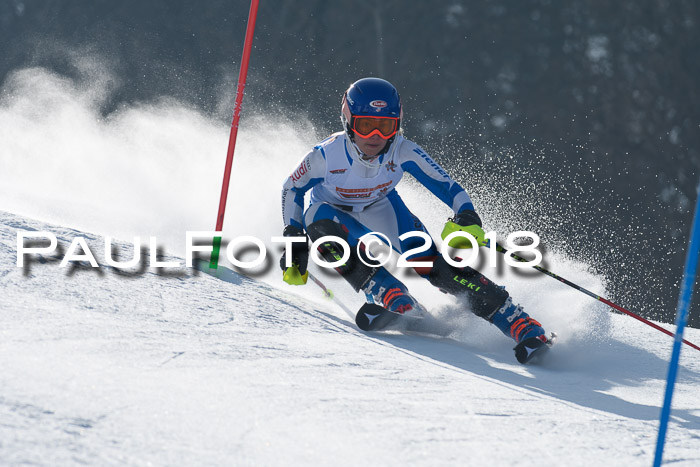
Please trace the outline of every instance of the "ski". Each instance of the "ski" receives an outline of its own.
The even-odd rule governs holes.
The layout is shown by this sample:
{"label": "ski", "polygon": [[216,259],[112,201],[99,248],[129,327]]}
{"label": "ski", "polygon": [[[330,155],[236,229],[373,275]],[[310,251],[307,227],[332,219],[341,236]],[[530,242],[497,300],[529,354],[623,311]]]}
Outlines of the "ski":
{"label": "ski", "polygon": [[355,318],[355,322],[360,329],[364,331],[376,331],[383,330],[390,326],[400,315],[398,313],[394,313],[378,305],[371,303],[365,303],[358,311]]}
{"label": "ski", "polygon": [[428,334],[441,337],[447,337],[453,330],[449,323],[445,323],[431,315],[424,307],[417,303],[415,308],[404,314],[394,313],[376,304],[370,303],[365,303],[356,314],[355,321],[359,328],[364,331],[386,331],[393,330],[405,333],[411,333]]}
{"label": "ski", "polygon": [[526,339],[519,343],[514,347],[515,355],[518,362],[523,364],[536,362],[552,347],[557,337],[556,333],[552,332],[550,337],[543,335]]}

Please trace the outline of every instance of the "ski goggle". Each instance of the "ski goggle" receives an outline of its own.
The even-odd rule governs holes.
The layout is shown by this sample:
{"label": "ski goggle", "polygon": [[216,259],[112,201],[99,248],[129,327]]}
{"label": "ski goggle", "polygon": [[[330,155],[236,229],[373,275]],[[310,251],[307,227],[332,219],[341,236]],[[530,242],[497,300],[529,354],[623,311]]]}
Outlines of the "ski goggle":
{"label": "ski goggle", "polygon": [[366,139],[371,137],[376,134],[380,136],[383,139],[389,139],[397,133],[398,129],[398,118],[394,117],[353,116],[352,129],[356,135]]}

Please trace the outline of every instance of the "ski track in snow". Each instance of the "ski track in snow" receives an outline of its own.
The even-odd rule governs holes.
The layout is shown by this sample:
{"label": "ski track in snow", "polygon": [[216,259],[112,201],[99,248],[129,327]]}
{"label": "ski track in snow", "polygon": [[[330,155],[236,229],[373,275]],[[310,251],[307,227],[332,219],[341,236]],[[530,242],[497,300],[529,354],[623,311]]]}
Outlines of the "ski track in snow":
{"label": "ski track in snow", "polygon": [[[50,230],[65,248],[75,236],[85,236],[99,260],[101,239],[93,235],[0,212],[0,369],[0,464],[255,465],[323,464],[522,465],[563,462],[567,465],[649,465],[652,461],[672,339],[625,316],[610,315],[609,332],[599,336],[570,334],[554,347],[539,367],[516,364],[510,343],[485,322],[466,317],[450,338],[398,333],[362,334],[338,307],[329,302],[313,301],[230,272],[224,281],[183,267],[181,273],[159,274],[150,269],[131,275],[118,274],[113,268],[59,268],[57,259],[33,260],[27,268],[16,268],[16,230]],[[679,465],[698,465],[700,458],[699,362],[695,349],[684,347],[664,460]],[[687,329],[686,339],[700,341],[698,329]],[[117,243],[120,252],[129,257],[130,247]]]}

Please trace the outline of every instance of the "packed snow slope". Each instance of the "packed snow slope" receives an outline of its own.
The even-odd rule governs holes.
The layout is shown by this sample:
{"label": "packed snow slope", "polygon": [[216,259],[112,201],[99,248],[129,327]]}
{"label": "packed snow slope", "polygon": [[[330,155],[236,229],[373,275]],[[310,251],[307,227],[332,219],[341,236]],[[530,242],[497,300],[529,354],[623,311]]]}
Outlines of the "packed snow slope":
{"label": "packed snow slope", "polygon": [[[486,323],[448,303],[433,310],[445,320],[453,319],[455,331],[448,337],[395,333],[363,334],[335,303],[296,295],[225,270],[217,277],[184,268],[158,270],[146,267],[123,274],[110,267],[91,268],[86,263],[60,268],[57,255],[34,256],[25,268],[16,267],[17,230],[37,230],[54,232],[64,250],[76,236],[84,237],[103,266],[100,237],[0,211],[0,464],[185,465],[651,465],[672,339],[628,317],[611,314],[596,307],[579,306],[573,291],[559,296],[560,309],[540,318],[555,322],[562,337],[540,365],[523,366],[514,361],[511,342]],[[700,362],[698,351],[684,347],[664,460],[677,466],[700,464]],[[700,342],[700,329],[687,329],[686,339]],[[132,252],[122,242],[116,248],[126,259]],[[550,280],[553,295],[564,286]],[[566,316],[554,321],[557,312]]]}
{"label": "packed snow slope", "polygon": [[[99,109],[109,100],[116,78],[95,57],[77,53],[73,64],[85,75],[78,80],[41,68],[21,68],[6,78],[0,100],[0,464],[177,465],[360,465],[533,465],[561,461],[569,465],[651,465],[672,339],[630,318],[612,314],[606,306],[537,272],[485,266],[485,250],[478,268],[501,285],[550,331],[558,331],[559,341],[539,367],[516,364],[509,339],[419,278],[401,272],[412,293],[453,331],[446,337],[392,333],[367,335],[333,302],[324,301],[314,284],[295,288],[282,283],[274,247],[261,269],[247,271],[255,280],[225,271],[219,279],[181,267],[158,270],[147,266],[120,274],[114,268],[61,267],[53,255],[33,259],[25,269],[16,267],[17,230],[54,232],[64,252],[77,236],[85,237],[102,266],[104,235],[127,241],[154,236],[170,261],[184,254],[185,232],[213,228],[231,120],[220,121],[171,100],[134,104],[104,116]],[[279,197],[282,183],[303,154],[330,131],[314,127],[299,114],[291,121],[281,111],[247,116],[239,134],[223,232],[228,239],[251,234],[267,243],[282,232]],[[682,465],[700,465],[699,352],[687,347],[683,349],[665,460]],[[555,203],[557,198],[510,196],[478,185],[482,175],[476,169],[465,181],[486,226],[503,236],[522,227],[510,214],[530,211],[531,203]],[[401,196],[436,238],[451,210],[408,179],[397,188]],[[544,267],[606,297],[606,279],[583,263],[547,250]],[[354,311],[363,301],[343,281],[313,267],[313,271]],[[688,328],[686,338],[698,344],[700,331]],[[128,244],[118,243],[123,258],[132,257]],[[634,298],[621,296],[620,305],[626,306]],[[577,242],[575,230],[566,238]]]}

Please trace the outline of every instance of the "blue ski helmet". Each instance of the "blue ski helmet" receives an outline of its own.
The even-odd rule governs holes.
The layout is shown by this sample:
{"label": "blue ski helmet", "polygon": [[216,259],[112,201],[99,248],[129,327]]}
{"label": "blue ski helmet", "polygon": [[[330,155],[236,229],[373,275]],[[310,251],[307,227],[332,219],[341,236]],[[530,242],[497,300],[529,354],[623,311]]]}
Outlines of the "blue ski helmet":
{"label": "blue ski helmet", "polygon": [[[387,81],[379,78],[369,77],[360,79],[351,85],[345,93],[342,100],[341,120],[348,135],[353,139],[353,118],[358,116],[381,117],[389,117],[398,119],[396,128],[399,129],[403,115],[400,97],[395,87]],[[393,135],[389,142],[393,141]]]}

